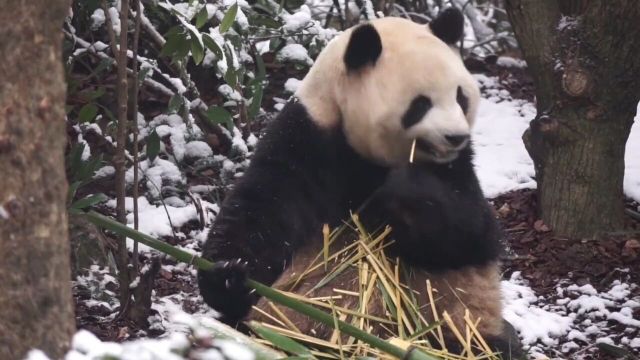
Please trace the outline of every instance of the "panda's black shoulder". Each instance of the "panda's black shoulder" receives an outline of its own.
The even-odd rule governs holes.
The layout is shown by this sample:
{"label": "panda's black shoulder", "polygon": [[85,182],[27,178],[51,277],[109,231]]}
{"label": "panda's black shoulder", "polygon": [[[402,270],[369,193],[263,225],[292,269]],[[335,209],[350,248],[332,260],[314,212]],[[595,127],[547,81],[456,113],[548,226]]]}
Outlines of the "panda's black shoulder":
{"label": "panda's black shoulder", "polygon": [[295,99],[287,103],[274,119],[266,125],[255,152],[252,161],[270,159],[287,159],[291,156],[299,155],[304,157],[311,156],[317,156],[322,154],[299,151],[294,153],[290,150],[301,144],[303,149],[325,149],[335,141],[335,135],[333,132],[320,129],[310,115],[304,105]]}
{"label": "panda's black shoulder", "polygon": [[[330,220],[348,216],[350,210],[355,211],[383,181],[388,169],[373,162],[358,154],[349,144],[341,127],[325,128],[318,125],[319,121],[311,116],[303,103],[294,98],[286,104],[277,116],[267,126],[257,145],[249,167],[238,185],[244,187],[260,188],[264,186],[265,181],[283,181],[272,174],[290,174],[289,181],[296,182],[290,191],[305,194],[304,200],[322,210],[322,216]],[[321,194],[321,197],[306,198],[307,194]]]}

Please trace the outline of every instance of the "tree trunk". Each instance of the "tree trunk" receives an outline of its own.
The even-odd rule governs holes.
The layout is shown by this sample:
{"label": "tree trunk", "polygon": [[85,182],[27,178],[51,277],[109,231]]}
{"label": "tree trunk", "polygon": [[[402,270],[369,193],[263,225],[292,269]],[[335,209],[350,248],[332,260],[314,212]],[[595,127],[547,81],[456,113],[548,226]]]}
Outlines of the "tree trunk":
{"label": "tree trunk", "polygon": [[0,296],[0,359],[22,359],[31,348],[39,348],[54,358],[62,357],[74,331],[74,317],[71,292],[66,204],[67,185],[64,172],[65,114],[64,108],[66,91],[61,55],[62,44],[61,29],[69,4],[64,0],[9,0],[4,2],[0,17],[0,170]]}
{"label": "tree trunk", "polygon": [[624,217],[623,188],[625,146],[632,125],[640,95],[640,28],[637,24],[640,17],[640,7],[636,0],[585,1],[575,0],[506,0],[507,11],[515,33],[536,85],[537,115],[522,138],[534,162],[538,185],[539,213],[544,222],[560,235],[574,237],[586,237],[621,228]]}

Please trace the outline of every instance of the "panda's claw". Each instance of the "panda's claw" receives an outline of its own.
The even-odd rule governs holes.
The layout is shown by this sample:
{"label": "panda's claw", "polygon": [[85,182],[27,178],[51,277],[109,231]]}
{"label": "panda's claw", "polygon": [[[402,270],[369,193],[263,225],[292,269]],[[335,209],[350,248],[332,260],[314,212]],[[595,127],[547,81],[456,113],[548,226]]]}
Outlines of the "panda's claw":
{"label": "panda's claw", "polygon": [[215,263],[214,267],[209,270],[200,270],[198,274],[198,278],[201,294],[208,305],[221,314],[221,320],[230,325],[235,325],[245,317],[249,312],[255,297],[245,283],[247,279],[247,267],[242,264],[242,260],[235,259],[221,260]]}

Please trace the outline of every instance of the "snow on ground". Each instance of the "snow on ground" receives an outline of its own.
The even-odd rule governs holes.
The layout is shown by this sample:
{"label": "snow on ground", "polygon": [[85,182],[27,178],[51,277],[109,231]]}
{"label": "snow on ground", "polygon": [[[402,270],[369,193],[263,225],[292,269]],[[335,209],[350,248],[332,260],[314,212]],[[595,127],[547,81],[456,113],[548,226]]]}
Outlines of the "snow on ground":
{"label": "snow on ground", "polygon": [[554,338],[567,334],[571,327],[572,319],[554,312],[550,312],[536,305],[538,302],[538,298],[535,294],[532,289],[528,287],[519,272],[514,272],[509,280],[502,281],[502,289],[505,306],[503,310],[503,315],[506,320],[513,325],[520,335],[523,345],[531,345],[539,341],[547,345],[554,345],[558,343]]}
{"label": "snow on ground", "polygon": [[528,126],[530,120],[534,118],[536,111],[533,105],[523,100],[507,100],[510,96],[508,92],[500,89],[496,79],[477,74],[476,78],[479,82],[485,96],[481,99],[476,122],[472,135],[475,153],[475,166],[480,182],[486,197],[491,198],[510,191],[527,188],[535,188],[536,184],[534,179],[535,173],[532,161],[527,152],[521,139],[522,135]]}
{"label": "snow on ground", "polygon": [[505,305],[503,312],[504,318],[511,323],[520,335],[523,344],[532,356],[538,358],[547,350],[554,349],[564,355],[578,348],[585,349],[582,355],[572,355],[574,359],[589,359],[596,349],[593,345],[603,342],[613,345],[639,349],[637,337],[633,335],[640,329],[640,321],[633,318],[633,311],[640,306],[640,296],[629,298],[632,291],[639,289],[636,284],[621,283],[618,279],[612,282],[609,291],[599,292],[590,284],[580,286],[561,280],[557,283],[555,296],[546,297],[538,296],[528,287],[518,272],[514,272],[510,279],[502,281],[502,288]]}
{"label": "snow on ground", "polygon": [[[193,203],[188,203],[179,198],[175,197],[166,198],[163,204],[154,205],[149,203],[145,197],[139,197],[138,202],[139,224],[138,230],[153,237],[160,238],[174,235],[179,238],[186,238],[188,234],[180,233],[177,229],[192,221],[199,221],[199,211]],[[199,199],[199,202],[206,217],[205,222],[210,223],[219,210],[218,205]],[[132,228],[134,221],[133,212],[133,199],[130,197],[125,197],[125,206],[127,213],[127,225]],[[178,246],[183,250],[193,254],[198,252],[193,248],[198,246],[198,244],[188,244],[185,246]],[[138,244],[140,252],[154,251],[144,244]],[[108,200],[106,205],[115,209],[116,204],[116,200]],[[127,237],[127,246],[131,251],[133,248],[133,240]]]}
{"label": "snow on ground", "polygon": [[[474,147],[476,154],[475,165],[482,188],[488,198],[492,198],[510,191],[526,188],[536,188],[534,177],[535,173],[533,163],[526,150],[522,141],[522,135],[537,112],[532,104],[522,100],[511,99],[509,93],[500,87],[497,79],[483,75],[475,75],[481,86],[484,96],[480,103],[477,120],[473,131]],[[626,195],[640,202],[640,115],[637,115],[626,145],[624,190]]]}

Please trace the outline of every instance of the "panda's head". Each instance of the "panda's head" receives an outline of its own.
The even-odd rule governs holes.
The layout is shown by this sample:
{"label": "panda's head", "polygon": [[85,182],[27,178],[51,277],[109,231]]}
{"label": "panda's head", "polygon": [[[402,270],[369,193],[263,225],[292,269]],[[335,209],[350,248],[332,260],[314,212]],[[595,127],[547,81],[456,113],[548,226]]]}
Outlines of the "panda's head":
{"label": "panda's head", "polygon": [[417,144],[415,158],[420,161],[448,162],[456,158],[460,150],[467,146],[480,95],[476,82],[466,69],[458,53],[453,46],[463,35],[463,17],[459,11],[451,8],[445,11],[428,25],[422,25],[400,18],[383,18],[349,29],[330,42],[320,55],[295,94],[319,126],[325,128],[334,128],[341,126],[350,145],[364,157],[388,166],[403,164],[408,161],[413,141]]}

